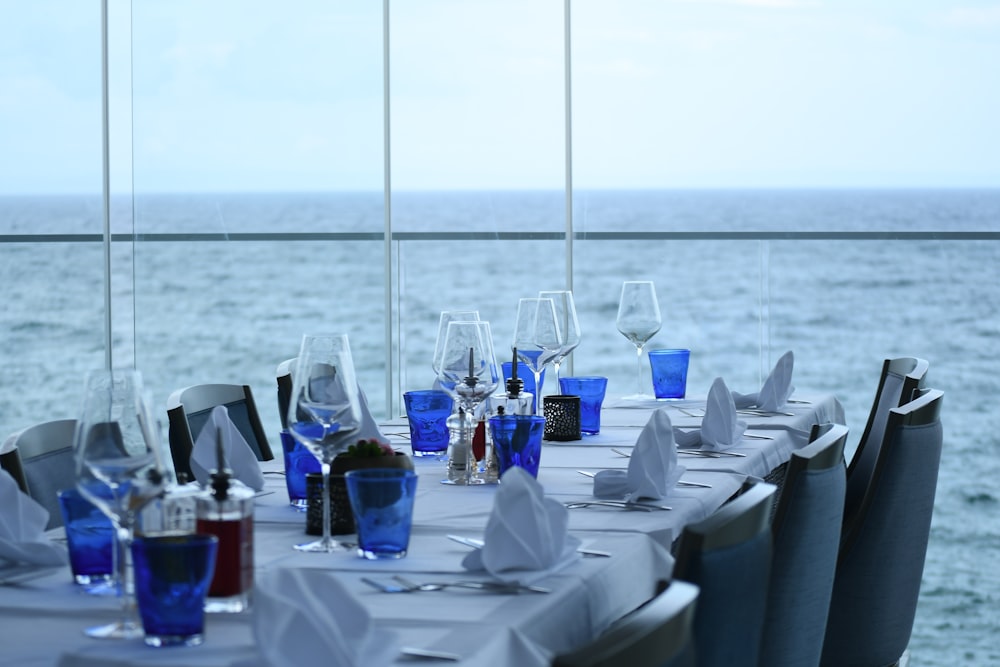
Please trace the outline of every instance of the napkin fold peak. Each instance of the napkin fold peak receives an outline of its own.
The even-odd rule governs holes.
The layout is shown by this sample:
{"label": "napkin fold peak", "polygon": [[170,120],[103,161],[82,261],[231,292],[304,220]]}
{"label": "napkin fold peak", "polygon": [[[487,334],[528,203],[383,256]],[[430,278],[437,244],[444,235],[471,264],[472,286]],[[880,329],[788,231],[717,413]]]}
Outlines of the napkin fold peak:
{"label": "napkin fold peak", "polygon": [[705,413],[700,429],[689,431],[674,430],[674,439],[681,447],[697,447],[711,451],[720,451],[739,444],[748,424],[738,418],[734,399],[723,378],[719,377],[714,380],[707,397]]}
{"label": "napkin fold peak", "polygon": [[685,470],[684,466],[678,464],[677,454],[671,421],[666,408],[659,408],[653,412],[640,434],[631,455],[627,471],[615,470],[599,471],[594,478],[594,496],[601,498],[623,498],[628,502],[636,502],[641,498],[662,499],[674,488]]}
{"label": "napkin fold peak", "polygon": [[67,553],[64,547],[53,542],[45,536],[45,529],[49,519],[49,512],[39,503],[21,491],[15,479],[5,470],[0,469],[0,521],[0,562],[7,561],[11,563],[45,566],[57,566],[67,563]]}
{"label": "napkin fold peak", "polygon": [[790,349],[780,357],[757,393],[741,394],[734,391],[732,395],[737,408],[756,408],[763,411],[773,412],[783,408],[794,391],[794,387],[791,383],[794,364],[794,355]]}

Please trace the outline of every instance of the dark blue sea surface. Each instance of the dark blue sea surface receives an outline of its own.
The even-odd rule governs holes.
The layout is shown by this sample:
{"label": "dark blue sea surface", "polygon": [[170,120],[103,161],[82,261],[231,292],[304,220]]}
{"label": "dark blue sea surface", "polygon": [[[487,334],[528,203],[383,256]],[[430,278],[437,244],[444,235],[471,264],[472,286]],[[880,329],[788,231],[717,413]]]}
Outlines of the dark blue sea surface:
{"label": "dark blue sea surface", "polygon": [[[795,350],[794,382],[800,393],[833,392],[845,405],[852,449],[865,425],[883,358],[915,355],[930,360],[929,385],[945,391],[945,442],[920,604],[911,645],[911,665],[1000,665],[1000,436],[995,425],[1000,382],[1000,238],[1000,190],[690,190],[576,192],[572,219],[577,232],[686,232],[718,234],[711,239],[573,239],[571,268],[566,265],[567,241],[542,239],[402,240],[385,247],[381,240],[146,240],[143,235],[332,232],[381,234],[385,223],[385,203],[380,193],[146,195],[114,200],[112,230],[138,233],[137,240],[113,243],[111,297],[115,364],[137,363],[160,403],[176,388],[209,381],[251,384],[276,452],[279,448],[275,372],[280,361],[295,356],[303,332],[348,332],[362,384],[376,413],[399,412],[402,390],[428,387],[434,381],[430,363],[440,310],[476,308],[492,325],[498,360],[507,360],[518,298],[565,286],[571,272],[583,338],[571,359],[573,373],[607,375],[612,396],[636,391],[636,351],[614,326],[622,280],[655,280],[665,324],[648,347],[690,347],[689,394],[705,394],[716,376],[738,391],[752,391],[784,350]],[[100,243],[0,242],[0,326],[6,391],[0,392],[0,435],[52,418],[75,417],[84,370],[104,364],[103,249]],[[392,232],[562,232],[566,229],[563,192],[395,193],[392,202]],[[99,197],[0,197],[0,234],[101,234]],[[831,233],[824,240],[727,238],[727,233],[790,231]],[[916,238],[862,237],[861,232],[928,232]],[[972,238],[941,240],[929,232],[971,232]],[[387,389],[386,358],[403,368]],[[397,326],[386,335],[386,312]]]}

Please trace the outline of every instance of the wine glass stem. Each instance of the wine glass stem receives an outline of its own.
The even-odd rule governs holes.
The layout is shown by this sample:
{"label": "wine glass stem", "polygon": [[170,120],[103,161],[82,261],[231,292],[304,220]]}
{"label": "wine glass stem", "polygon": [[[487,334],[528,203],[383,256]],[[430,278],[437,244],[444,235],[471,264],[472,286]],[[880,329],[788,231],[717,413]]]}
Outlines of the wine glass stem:
{"label": "wine glass stem", "polygon": [[534,402],[535,406],[534,415],[537,416],[541,415],[543,411],[542,408],[541,386],[542,380],[542,369],[532,372],[535,380],[535,391]]}
{"label": "wine glass stem", "polygon": [[131,546],[133,539],[133,531],[131,525],[121,525],[116,528],[117,542],[116,550],[121,607],[121,625],[125,628],[139,624],[135,597],[134,574],[131,556]]}
{"label": "wine glass stem", "polygon": [[559,387],[560,372],[560,368],[561,360],[557,359],[552,362],[553,364],[553,370],[554,370],[556,386]]}
{"label": "wine glass stem", "polygon": [[637,345],[637,388],[636,392],[637,396],[642,394],[642,366],[641,362],[643,345]]}
{"label": "wine glass stem", "polygon": [[321,463],[322,483],[322,543],[328,550],[331,546],[332,539],[331,532],[330,481],[331,464],[325,461]]}

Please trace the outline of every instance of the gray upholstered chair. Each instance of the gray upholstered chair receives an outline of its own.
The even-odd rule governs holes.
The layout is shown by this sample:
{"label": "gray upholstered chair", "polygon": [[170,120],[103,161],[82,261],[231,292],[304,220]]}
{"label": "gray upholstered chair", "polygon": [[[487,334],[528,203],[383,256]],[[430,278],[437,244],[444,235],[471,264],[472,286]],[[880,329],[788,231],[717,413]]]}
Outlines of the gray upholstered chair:
{"label": "gray upholstered chair", "polygon": [[760,664],[769,667],[813,667],[819,664],[822,649],[840,542],[846,478],[843,452],[849,429],[844,425],[822,424],[814,427],[808,445],[792,454],[772,522],[774,553],[763,634]]}
{"label": "gray upholstered chair", "polygon": [[917,389],[923,387],[929,365],[926,360],[913,357],[898,357],[884,361],[873,404],[864,430],[848,466],[844,516],[848,522],[857,512],[871,479],[880,446],[884,435],[890,409],[909,403]]}
{"label": "gray upholstered chair", "polygon": [[840,667],[854,665],[893,665],[905,654],[912,630],[928,542],[943,440],[940,412],[943,394],[940,390],[920,390],[917,398],[890,412],[871,483],[855,517],[844,526],[823,650],[822,664]]}
{"label": "gray upholstered chair", "polygon": [[[7,455],[8,459],[3,465],[18,482],[21,489],[49,511],[48,529],[61,526],[63,522],[57,492],[76,486],[76,474],[73,447],[76,419],[65,419],[40,423],[27,428],[11,437],[13,447]],[[21,478],[13,471],[21,468]]]}
{"label": "gray upholstered chair", "polygon": [[645,605],[622,619],[593,641],[570,652],[556,656],[552,667],[692,667],[696,664],[692,641],[692,627],[699,589],[690,583],[674,580],[667,588]]}
{"label": "gray upholstered chair", "polygon": [[201,384],[174,391],[167,400],[170,448],[176,473],[179,478],[186,476],[188,480],[194,479],[190,464],[190,456],[199,433],[209,418],[212,410],[217,406],[224,405],[227,409],[230,419],[248,444],[258,460],[266,461],[274,458],[258,413],[251,389],[248,385],[222,384]]}
{"label": "gray upholstered chair", "polygon": [[705,519],[685,527],[679,540],[673,578],[696,584],[700,589],[694,624],[694,644],[699,667],[752,667],[758,664],[772,559],[772,542],[770,520],[776,486],[758,481]]}

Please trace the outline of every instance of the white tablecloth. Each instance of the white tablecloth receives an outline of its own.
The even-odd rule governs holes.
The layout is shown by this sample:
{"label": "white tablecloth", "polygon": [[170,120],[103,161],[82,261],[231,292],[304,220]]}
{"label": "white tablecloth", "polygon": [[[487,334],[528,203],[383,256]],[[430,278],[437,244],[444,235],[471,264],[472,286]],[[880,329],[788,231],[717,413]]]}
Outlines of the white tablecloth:
{"label": "white tablecloth", "polygon": [[[786,460],[793,450],[805,444],[810,426],[817,421],[843,421],[842,407],[829,395],[790,406],[794,416],[746,417],[755,433],[770,435],[772,440],[747,439],[735,449],[746,457],[680,457],[688,470],[682,479],[712,485],[712,489],[679,487],[664,501],[672,511],[639,512],[597,507],[570,510],[570,529],[587,546],[611,552],[612,558],[585,558],[539,583],[553,590],[550,594],[497,595],[465,590],[403,594],[382,594],[359,581],[362,576],[388,579],[394,573],[407,573],[418,579],[470,577],[460,566],[467,548],[445,539],[450,532],[480,538],[493,502],[496,486],[460,487],[442,485],[444,462],[433,459],[414,459],[420,479],[409,556],[397,561],[364,561],[351,552],[309,555],[292,550],[292,545],[309,539],[303,534],[304,514],[289,508],[282,475],[281,459],[264,464],[268,494],[257,499],[255,557],[257,568],[321,567],[337,578],[363,603],[378,624],[394,632],[403,646],[451,651],[463,656],[462,665],[547,665],[553,655],[590,639],[653,595],[657,580],[668,579],[673,562],[668,550],[685,524],[705,518],[738,490],[748,475],[762,476]],[[117,600],[84,595],[71,583],[68,567],[16,586],[0,586],[0,665],[87,665],[234,665],[255,655],[249,613],[208,616],[205,644],[188,648],[154,649],[135,641],[90,640],[82,635],[81,628],[117,618]],[[626,467],[628,460],[611,449],[629,450],[649,416],[650,407],[605,409],[601,433],[572,443],[545,443],[538,478],[548,494],[562,501],[592,499],[592,479],[577,472]],[[698,408],[701,401],[671,402],[671,420],[678,426],[697,426],[699,420],[675,408]],[[386,433],[405,433],[405,424],[398,422],[384,427]],[[405,448],[405,439],[393,435],[394,445]]]}

